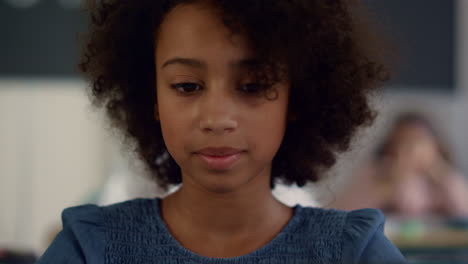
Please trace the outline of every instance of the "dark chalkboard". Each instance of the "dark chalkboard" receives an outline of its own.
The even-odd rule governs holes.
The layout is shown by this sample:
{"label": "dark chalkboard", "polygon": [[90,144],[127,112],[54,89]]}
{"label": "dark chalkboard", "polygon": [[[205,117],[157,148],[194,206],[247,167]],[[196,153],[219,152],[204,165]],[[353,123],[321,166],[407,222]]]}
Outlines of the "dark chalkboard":
{"label": "dark chalkboard", "polygon": [[[66,8],[62,3],[80,1],[78,0],[0,0],[0,77],[21,76],[78,76],[76,69],[79,50],[77,39],[78,33],[83,32],[86,27],[85,14],[78,8]],[[455,15],[455,0],[366,0],[370,10],[375,16],[385,34],[389,36],[399,46],[401,57],[401,63],[397,66],[398,72],[390,85],[397,87],[408,87],[412,89],[435,89],[452,90],[454,85]],[[10,3],[15,2],[37,2],[29,8],[16,8]]]}
{"label": "dark chalkboard", "polygon": [[52,77],[56,76],[65,77],[77,76],[76,66],[79,52],[77,41],[79,33],[85,29],[85,16],[77,6],[63,4],[67,0],[28,0],[23,0],[15,2],[37,2],[33,5],[28,7],[20,7],[14,4],[15,0],[1,0],[0,5],[0,77]]}
{"label": "dark chalkboard", "polygon": [[455,47],[456,27],[455,0],[366,0],[370,10],[385,35],[389,37],[398,47],[400,60],[395,77],[389,85],[398,87],[408,87],[412,89],[429,89],[454,90],[455,76]]}

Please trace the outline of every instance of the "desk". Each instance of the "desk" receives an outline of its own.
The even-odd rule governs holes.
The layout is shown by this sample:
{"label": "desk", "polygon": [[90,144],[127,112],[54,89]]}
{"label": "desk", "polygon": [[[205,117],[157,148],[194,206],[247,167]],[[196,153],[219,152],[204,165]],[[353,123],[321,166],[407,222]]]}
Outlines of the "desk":
{"label": "desk", "polygon": [[398,247],[408,248],[421,247],[466,247],[468,250],[468,230],[435,230],[431,232],[426,232],[417,237],[413,238],[409,238],[403,235],[394,235],[389,237],[392,242]]}
{"label": "desk", "polygon": [[468,229],[465,225],[455,226],[448,221],[434,220],[423,220],[402,221],[389,221],[389,230],[385,231],[390,240],[399,248],[410,264],[468,264]]}

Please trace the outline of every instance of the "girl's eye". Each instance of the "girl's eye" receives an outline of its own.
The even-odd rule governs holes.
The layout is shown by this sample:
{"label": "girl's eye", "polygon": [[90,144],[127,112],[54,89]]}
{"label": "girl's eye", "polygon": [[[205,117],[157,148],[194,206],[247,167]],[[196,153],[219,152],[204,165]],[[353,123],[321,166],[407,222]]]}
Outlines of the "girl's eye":
{"label": "girl's eye", "polygon": [[263,88],[260,84],[256,83],[247,83],[249,84],[245,84],[240,87],[239,90],[247,94],[257,94],[263,90]]}
{"label": "girl's eye", "polygon": [[172,88],[183,94],[188,94],[193,93],[200,90],[201,88],[201,86],[199,84],[195,83],[178,83],[174,84],[171,84],[171,88]]}

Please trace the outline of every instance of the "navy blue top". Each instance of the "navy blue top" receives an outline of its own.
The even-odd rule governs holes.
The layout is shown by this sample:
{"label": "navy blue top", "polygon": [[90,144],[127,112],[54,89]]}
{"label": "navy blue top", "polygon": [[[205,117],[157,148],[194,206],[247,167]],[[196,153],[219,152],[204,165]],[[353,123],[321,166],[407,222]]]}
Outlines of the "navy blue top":
{"label": "navy blue top", "polygon": [[362,263],[394,264],[407,263],[399,251],[383,234],[384,216],[380,211],[373,209],[365,209],[348,212],[339,210],[314,208],[295,206],[293,216],[280,233],[268,244],[246,255],[230,258],[210,258],[199,255],[183,247],[170,233],[160,214],[160,199],[137,199],[104,207],[86,205],[65,209],[62,214],[63,229],[37,263],[72,264],[86,263],[91,264],[121,264],[140,263],[181,264],[196,263],[219,264],[257,264],[341,263],[345,264]]}

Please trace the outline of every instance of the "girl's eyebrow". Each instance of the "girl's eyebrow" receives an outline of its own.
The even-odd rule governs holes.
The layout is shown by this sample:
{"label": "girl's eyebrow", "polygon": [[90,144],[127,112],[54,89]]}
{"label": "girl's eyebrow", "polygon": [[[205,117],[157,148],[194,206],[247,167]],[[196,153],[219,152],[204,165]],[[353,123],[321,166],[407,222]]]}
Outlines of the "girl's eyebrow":
{"label": "girl's eyebrow", "polygon": [[[165,61],[161,67],[162,68],[164,68],[170,65],[179,64],[196,68],[202,69],[206,69],[207,65],[204,61],[192,58],[175,57]],[[251,68],[259,65],[260,64],[258,60],[251,58],[246,58],[248,59],[243,59],[231,61],[229,64],[230,67],[238,69],[239,68]]]}
{"label": "girl's eyebrow", "polygon": [[206,63],[203,62],[203,61],[191,58],[187,58],[175,57],[166,61],[161,67],[162,68],[164,68],[170,65],[176,64],[180,64],[196,68],[206,69]]}

